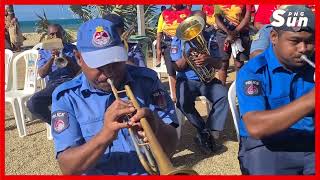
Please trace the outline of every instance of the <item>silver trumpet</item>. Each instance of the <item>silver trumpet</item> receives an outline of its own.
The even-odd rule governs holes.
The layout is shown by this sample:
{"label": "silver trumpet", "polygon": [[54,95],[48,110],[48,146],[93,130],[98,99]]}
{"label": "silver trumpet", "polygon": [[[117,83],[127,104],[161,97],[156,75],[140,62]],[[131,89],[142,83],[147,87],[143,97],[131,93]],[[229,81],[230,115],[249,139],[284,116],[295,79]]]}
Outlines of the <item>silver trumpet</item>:
{"label": "silver trumpet", "polygon": [[314,68],[315,68],[315,64],[309,59],[308,59],[306,55],[303,55],[299,58],[302,60],[306,62],[311,66]]}
{"label": "silver trumpet", "polygon": [[67,66],[68,64],[68,63],[67,59],[63,57],[63,54],[61,49],[60,52],[59,56],[57,56],[54,60],[55,65],[59,68],[63,68]]}
{"label": "silver trumpet", "polygon": [[42,47],[44,49],[52,51],[52,50],[56,50],[60,51],[59,56],[56,56],[54,60],[55,65],[59,68],[63,68],[67,66],[68,62],[68,60],[67,59],[63,57],[62,49],[64,48],[62,41],[60,38],[54,38],[47,40],[43,42]]}
{"label": "silver trumpet", "polygon": [[[315,70],[315,66],[314,62],[313,62],[305,55],[303,55],[299,58],[304,61],[314,68]],[[315,82],[315,72],[314,74],[314,77],[313,78]]]}

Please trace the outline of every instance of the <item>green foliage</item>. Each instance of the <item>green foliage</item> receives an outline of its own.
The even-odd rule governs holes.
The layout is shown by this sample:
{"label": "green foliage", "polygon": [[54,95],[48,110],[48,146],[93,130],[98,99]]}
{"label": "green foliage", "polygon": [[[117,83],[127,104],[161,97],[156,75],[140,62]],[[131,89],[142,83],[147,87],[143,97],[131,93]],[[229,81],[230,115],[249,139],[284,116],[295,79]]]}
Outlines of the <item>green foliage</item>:
{"label": "green foliage", "polygon": [[[84,21],[86,21],[90,19],[98,17],[102,17],[103,15],[111,13],[116,14],[120,16],[124,19],[125,26],[125,30],[127,30],[131,25],[135,25],[135,29],[133,33],[133,34],[137,34],[137,29],[138,27],[136,26],[137,22],[137,10],[136,5],[101,5],[97,6],[87,5],[72,5],[71,4],[70,9],[74,14],[78,16]],[[156,37],[156,27],[155,25],[158,19],[157,20],[158,15],[156,9],[157,11],[157,7],[153,5],[145,5],[144,8],[144,12],[146,35],[153,41]]]}
{"label": "green foliage", "polygon": [[40,41],[40,42],[44,39],[45,39],[48,32],[48,26],[50,23],[47,18],[46,14],[43,9],[43,16],[40,15],[36,13],[36,15],[39,19],[40,20],[36,22],[36,29],[35,29],[38,34],[41,34]]}
{"label": "green foliage", "polygon": [[[36,15],[39,19],[40,20],[36,22],[36,29],[35,29],[38,34],[41,34],[40,40],[39,40],[40,42],[47,38],[48,32],[48,27],[51,23],[47,18],[45,11],[43,9],[43,15],[40,15],[36,13]],[[65,35],[64,39],[66,42],[70,42],[70,43],[74,41],[74,40],[71,34],[66,30],[65,31]]]}

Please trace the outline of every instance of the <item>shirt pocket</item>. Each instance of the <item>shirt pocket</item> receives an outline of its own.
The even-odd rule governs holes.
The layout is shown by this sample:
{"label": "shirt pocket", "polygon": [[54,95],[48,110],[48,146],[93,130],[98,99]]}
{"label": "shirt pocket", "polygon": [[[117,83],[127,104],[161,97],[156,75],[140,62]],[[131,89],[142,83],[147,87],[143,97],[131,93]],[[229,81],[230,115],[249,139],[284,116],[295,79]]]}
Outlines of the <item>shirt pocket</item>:
{"label": "shirt pocket", "polygon": [[99,116],[101,117],[93,117],[88,119],[88,121],[82,122],[80,122],[80,126],[82,134],[85,140],[87,141],[89,140],[98,133],[100,132],[103,126],[104,122],[103,116]]}
{"label": "shirt pocket", "polygon": [[281,107],[290,103],[290,97],[288,96],[282,96],[284,97],[280,97],[270,98],[269,101],[270,103],[269,104],[271,109],[275,109]]}

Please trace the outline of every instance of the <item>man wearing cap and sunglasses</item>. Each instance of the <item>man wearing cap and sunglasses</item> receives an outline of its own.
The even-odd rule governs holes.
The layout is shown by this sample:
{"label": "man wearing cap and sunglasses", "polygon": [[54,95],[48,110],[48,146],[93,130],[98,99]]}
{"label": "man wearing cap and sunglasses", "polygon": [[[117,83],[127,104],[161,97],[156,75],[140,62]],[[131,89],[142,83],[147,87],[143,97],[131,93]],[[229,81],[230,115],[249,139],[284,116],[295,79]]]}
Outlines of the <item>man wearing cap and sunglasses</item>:
{"label": "man wearing cap and sunglasses", "polygon": [[239,156],[240,166],[243,174],[262,175],[260,174],[295,175],[306,175],[315,174],[315,147],[314,124],[315,96],[314,69],[303,61],[301,57],[305,56],[311,59],[314,53],[314,15],[312,11],[304,6],[288,6],[285,8],[274,12],[272,24],[273,28],[270,35],[271,43],[268,49],[261,54],[252,59],[239,71],[236,81],[236,88],[239,105],[241,119],[239,123],[240,141]]}
{"label": "man wearing cap and sunglasses", "polygon": [[[146,174],[137,156],[127,128],[134,125],[143,117],[148,120],[158,140],[167,154],[171,154],[176,146],[177,140],[177,136],[175,128],[178,124],[176,117],[173,103],[170,97],[161,84],[155,72],[146,68],[127,65],[127,54],[126,50],[121,43],[121,39],[113,23],[104,19],[94,19],[86,22],[80,26],[77,38],[77,46],[78,50],[76,56],[83,73],[72,80],[61,85],[53,92],[52,119],[52,131],[54,139],[56,156],[63,174],[110,175],[123,175]],[[142,108],[138,110],[135,109],[124,94],[119,95],[122,100],[116,100],[107,81],[108,78],[112,79],[115,86],[118,90],[122,90],[125,84],[129,85]],[[129,119],[129,123],[124,121],[124,117],[130,113],[136,113]]]}
{"label": "man wearing cap and sunglasses", "polygon": [[76,48],[73,44],[65,42],[65,32],[61,25],[57,24],[49,24],[48,27],[48,39],[58,38],[62,39],[64,48],[62,50],[62,55],[69,63],[64,67],[60,67],[55,63],[55,59],[59,56],[59,51],[53,50],[39,49],[39,58],[37,62],[38,72],[39,76],[46,79],[46,87],[39,91],[34,94],[27,103],[27,107],[32,114],[43,121],[49,124],[51,123],[51,112],[49,108],[52,102],[52,94],[55,88],[62,83],[70,80],[77,75],[80,69],[77,63],[73,52]]}

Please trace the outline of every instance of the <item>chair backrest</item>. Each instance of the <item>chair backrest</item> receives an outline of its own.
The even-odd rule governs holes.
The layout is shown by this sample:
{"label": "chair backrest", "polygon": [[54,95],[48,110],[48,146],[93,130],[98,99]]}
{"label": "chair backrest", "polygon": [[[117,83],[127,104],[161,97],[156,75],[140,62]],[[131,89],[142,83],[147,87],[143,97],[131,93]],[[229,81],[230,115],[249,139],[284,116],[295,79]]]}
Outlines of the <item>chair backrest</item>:
{"label": "chair backrest", "polygon": [[[152,69],[159,73],[167,73],[167,70],[165,64],[164,66],[162,62],[160,67],[156,67],[157,55],[156,49],[157,41],[155,41],[157,40],[153,41],[152,46],[153,58],[152,56],[153,67]],[[164,58],[162,54],[161,59],[161,61],[164,62]]]}
{"label": "chair backrest", "polygon": [[32,49],[37,50],[41,49],[43,44],[44,43],[39,43],[35,45]]}
{"label": "chair backrest", "polygon": [[7,91],[11,89],[12,87],[12,79],[11,64],[13,56],[13,52],[11,50],[7,49],[5,49],[5,91]]}
{"label": "chair backrest", "polygon": [[157,66],[156,65],[156,48],[157,40],[154,40],[152,44],[152,49],[153,59],[152,57],[153,67]]}
{"label": "chair backrest", "polygon": [[239,142],[239,134],[238,123],[240,120],[240,116],[236,102],[236,81],[234,81],[231,85],[228,91],[228,100],[232,115],[236,132],[237,134],[237,138]]}
{"label": "chair backrest", "polygon": [[25,62],[25,68],[24,87],[23,91],[29,91],[27,92],[33,93],[36,91],[37,85],[37,70],[36,63],[39,57],[38,50],[30,49],[32,50],[27,50],[21,53],[14,58],[13,63],[13,73],[14,71],[13,78],[13,90],[17,90],[18,75],[17,70],[18,62],[23,59]]}

